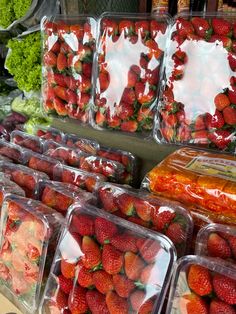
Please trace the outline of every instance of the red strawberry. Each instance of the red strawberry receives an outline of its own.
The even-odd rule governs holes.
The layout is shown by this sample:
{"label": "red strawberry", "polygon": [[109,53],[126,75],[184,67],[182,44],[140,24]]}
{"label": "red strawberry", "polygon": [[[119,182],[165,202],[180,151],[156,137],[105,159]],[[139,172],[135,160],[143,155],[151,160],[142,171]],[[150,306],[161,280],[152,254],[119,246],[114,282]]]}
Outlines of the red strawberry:
{"label": "red strawberry", "polygon": [[145,84],[141,82],[137,82],[135,85],[135,94],[138,101],[140,103],[143,105],[149,104],[153,102],[156,95],[155,91],[148,86],[150,84]]}
{"label": "red strawberry", "polygon": [[186,20],[182,18],[178,18],[176,22],[176,26],[178,34],[178,35],[184,38],[185,38],[190,34],[194,34],[194,28],[191,22]]}
{"label": "red strawberry", "polygon": [[74,24],[76,25],[70,25],[70,32],[75,34],[78,39],[81,40],[83,39],[84,35],[84,30],[83,26],[79,24]]}
{"label": "red strawberry", "polygon": [[82,259],[83,263],[86,268],[91,269],[99,265],[101,261],[101,254],[100,249],[98,245],[91,237],[85,236],[84,235],[82,242],[82,250],[84,254],[82,257]]}
{"label": "red strawberry", "polygon": [[223,116],[226,124],[232,125],[236,125],[236,109],[230,106],[229,106],[223,109]]}
{"label": "red strawberry", "polygon": [[203,130],[205,130],[206,126],[205,124],[204,115],[199,115],[196,119],[195,121],[194,128],[196,131]]}
{"label": "red strawberry", "polygon": [[214,33],[219,34],[217,35],[229,36],[231,33],[231,24],[229,22],[222,18],[213,18],[212,21],[212,25]]}
{"label": "red strawberry", "polygon": [[135,285],[133,281],[129,279],[126,276],[119,274],[113,276],[113,280],[114,288],[116,292],[120,297],[124,298],[128,298],[131,292],[131,291],[135,289]]}
{"label": "red strawberry", "polygon": [[147,301],[145,292],[141,290],[137,290],[133,292],[130,297],[130,302],[132,307],[135,312],[136,313],[143,314],[147,314],[152,313],[152,312],[154,305],[153,301],[150,299],[148,299]]}
{"label": "red strawberry", "polygon": [[99,217],[98,216],[95,220],[95,232],[97,240],[100,244],[103,244],[109,242],[112,237],[118,232],[117,226],[113,223],[103,218]]}
{"label": "red strawberry", "polygon": [[225,149],[231,141],[231,136],[232,136],[231,132],[230,132],[226,130],[217,130],[213,133],[211,133],[208,135],[208,139],[215,144],[218,148],[223,149]]}
{"label": "red strawberry", "polygon": [[133,71],[130,69],[128,72],[127,87],[130,88],[134,87],[136,82],[137,82],[138,78],[138,77],[137,73]]}
{"label": "red strawberry", "polygon": [[77,280],[80,286],[85,288],[89,288],[89,287],[93,286],[94,282],[93,281],[93,273],[88,269],[81,265],[83,264],[81,263],[78,273],[78,275]]}
{"label": "red strawberry", "polygon": [[150,23],[150,30],[151,36],[154,40],[159,33],[165,34],[166,30],[167,27],[165,23],[161,23],[156,21],[157,20],[151,20]]}
{"label": "red strawberry", "polygon": [[62,116],[66,116],[68,112],[67,111],[66,106],[65,108],[65,103],[59,98],[55,96],[52,103],[53,104],[53,108],[56,110],[57,114]]}
{"label": "red strawberry", "polygon": [[79,60],[77,60],[71,64],[73,64],[73,67],[75,71],[77,74],[81,74],[82,72],[82,62]]}
{"label": "red strawberry", "polygon": [[132,280],[139,280],[142,270],[143,269],[145,265],[141,258],[137,255],[131,252],[127,252],[125,253],[124,262],[125,272],[128,278]]}
{"label": "red strawberry", "polygon": [[126,121],[121,123],[121,130],[125,132],[130,132],[132,133],[137,131],[138,127],[138,123],[135,121],[133,121],[129,120],[131,121]]}
{"label": "red strawberry", "polygon": [[231,70],[234,71],[236,70],[236,54],[234,53],[229,52],[228,55],[228,59]]}
{"label": "red strawberry", "polygon": [[121,271],[123,264],[123,257],[122,253],[115,248],[111,245],[109,244],[105,244],[103,248],[102,256],[102,260],[103,268],[107,273],[113,275],[118,273]]}
{"label": "red strawberry", "polygon": [[133,90],[134,89],[125,88],[122,95],[122,100],[124,103],[131,104],[131,105],[134,104],[134,103],[136,99],[135,94]]}
{"label": "red strawberry", "polygon": [[64,310],[67,308],[68,302],[67,296],[64,292],[60,290],[56,290],[54,295],[52,297],[49,302],[50,311],[53,313],[63,313],[67,310]]}
{"label": "red strawberry", "polygon": [[236,238],[235,236],[231,236],[226,240],[228,240],[232,253],[235,259],[236,259]]}
{"label": "red strawberry", "polygon": [[107,73],[103,72],[100,72],[99,75],[99,81],[100,87],[100,91],[103,92],[106,90],[107,90],[108,87],[110,83],[110,80],[108,72]]}
{"label": "red strawberry", "polygon": [[67,102],[68,102],[68,96],[66,88],[60,86],[56,86],[55,88],[54,86],[54,91],[55,95],[59,97],[61,99]]}
{"label": "red strawberry", "polygon": [[77,79],[76,81],[73,77],[69,76],[63,76],[64,80],[64,81],[66,84],[66,85],[70,90],[75,91],[77,88],[77,82],[78,84]]}
{"label": "red strawberry", "polygon": [[146,201],[139,198],[135,198],[134,200],[134,204],[137,215],[143,220],[146,221],[150,221],[151,219],[152,206]]}
{"label": "red strawberry", "polygon": [[120,36],[123,32],[125,36],[126,34],[126,36],[131,34],[134,30],[134,23],[132,21],[128,20],[121,20],[119,24],[119,30]]}
{"label": "red strawberry", "polygon": [[56,84],[63,87],[67,87],[67,85],[65,81],[65,77],[61,74],[59,74],[55,73],[53,77]]}
{"label": "red strawberry", "polygon": [[59,281],[59,285],[61,289],[64,293],[69,294],[73,287],[73,281],[70,279],[66,278],[62,275],[59,275],[58,278]]}
{"label": "red strawberry", "polygon": [[90,101],[90,95],[88,94],[83,93],[79,93],[79,95],[77,97],[77,104],[80,109],[85,110],[87,109]]}
{"label": "red strawberry", "polygon": [[110,291],[106,296],[106,303],[110,314],[127,314],[129,313],[129,309],[128,302],[123,298],[122,298],[116,293],[112,291]]}
{"label": "red strawberry", "polygon": [[147,34],[148,36],[149,30],[149,21],[145,20],[141,21],[139,21],[135,22],[135,32],[137,35],[142,37],[142,38],[146,36]]}
{"label": "red strawberry", "polygon": [[81,235],[84,236],[90,236],[94,235],[94,221],[91,216],[85,215],[81,215],[75,216],[74,214],[71,224],[73,229]]}
{"label": "red strawberry", "polygon": [[67,66],[67,59],[64,53],[59,53],[57,59],[57,69],[61,72],[65,70]]}
{"label": "red strawberry", "polygon": [[208,309],[208,307],[206,302],[204,299],[193,293],[187,293],[189,294],[184,294],[180,296],[179,303],[179,308],[181,313],[192,314],[209,314]]}
{"label": "red strawberry", "polygon": [[190,266],[188,274],[188,279],[187,277],[189,288],[193,291],[200,296],[204,296],[210,294],[212,291],[212,286],[210,273],[208,269],[202,266],[194,264]]}
{"label": "red strawberry", "polygon": [[116,22],[112,20],[105,18],[103,19],[102,19],[101,23],[101,27],[103,31],[103,32],[109,36],[114,35],[112,34],[117,34],[118,32],[118,26]]}
{"label": "red strawberry", "polygon": [[57,65],[57,57],[52,51],[48,51],[48,52],[44,54],[44,58],[43,59],[44,61],[44,65],[49,67],[53,67]]}
{"label": "red strawberry", "polygon": [[210,38],[209,42],[222,42],[224,48],[227,48],[225,49],[230,50],[232,45],[232,42],[230,38],[226,36],[220,35],[214,35]]}
{"label": "red strawberry", "polygon": [[160,244],[156,241],[151,239],[145,239],[141,238],[137,240],[137,246],[143,259],[148,263],[154,262],[157,256],[161,249],[161,248]]}
{"label": "red strawberry", "polygon": [[148,264],[142,271],[140,278],[141,283],[142,283],[145,285],[157,285],[162,284],[158,281],[161,279],[160,273],[160,269],[155,263],[153,264]]}
{"label": "red strawberry", "polygon": [[157,42],[151,39],[149,39],[145,42],[145,46],[149,48],[149,49],[147,53],[147,58],[151,60],[153,58],[157,59],[155,60],[161,59],[159,58],[163,55],[163,51],[162,50],[158,48],[158,44],[156,43]]}
{"label": "red strawberry", "polygon": [[220,111],[221,111],[226,107],[230,105],[230,101],[227,95],[223,94],[224,93],[219,93],[219,95],[218,93],[214,99],[214,101],[216,108]]}
{"label": "red strawberry", "polygon": [[95,290],[88,290],[86,294],[86,300],[89,307],[89,308],[93,314],[109,314],[109,312],[106,303],[105,296],[97,291]]}
{"label": "red strawberry", "polygon": [[99,270],[93,273],[93,281],[96,288],[99,292],[103,294],[107,294],[110,291],[114,289],[113,283],[112,276],[103,270]]}
{"label": "red strawberry", "polygon": [[90,63],[83,63],[82,66],[82,71],[85,76],[85,77],[90,78],[91,78],[92,70],[92,64]]}
{"label": "red strawberry", "polygon": [[135,208],[134,207],[134,198],[131,196],[127,194],[123,193],[123,194],[118,195],[117,199],[117,203],[119,208],[121,212],[128,216],[132,216],[134,212]]}
{"label": "red strawberry", "polygon": [[43,25],[45,31],[47,35],[51,36],[54,32],[55,34],[57,30],[57,25],[55,23],[51,22],[50,22],[47,20],[46,19]]}
{"label": "red strawberry", "polygon": [[58,22],[57,25],[57,29],[58,35],[63,42],[64,40],[65,35],[70,33],[70,26],[65,23],[66,22],[60,21],[62,22]]}
{"label": "red strawberry", "polygon": [[125,233],[121,234],[114,235],[109,242],[117,249],[123,252],[130,251],[134,253],[137,253],[138,249],[136,243],[136,238],[132,235]]}
{"label": "red strawberry", "polygon": [[196,34],[203,38],[207,40],[211,36],[212,30],[207,20],[203,18],[199,17],[193,17],[191,20],[192,23],[196,32]]}
{"label": "red strawberry", "polygon": [[236,86],[232,86],[228,91],[228,96],[231,103],[236,104]]}
{"label": "red strawberry", "polygon": [[73,290],[71,292],[69,296],[68,305],[69,309],[71,312],[71,314],[80,314],[85,313],[88,309],[88,305],[86,299],[86,289],[79,286],[75,286]]}
{"label": "red strawberry", "polygon": [[99,190],[99,197],[101,202],[104,209],[109,212],[113,212],[118,210],[117,201],[116,203],[116,198],[113,194],[112,190],[111,190],[108,188],[102,188],[100,189]]}
{"label": "red strawberry", "polygon": [[215,274],[213,278],[213,283],[214,291],[219,299],[229,304],[234,305],[236,304],[236,280],[233,279],[220,274]]}
{"label": "red strawberry", "polygon": [[78,264],[74,262],[70,262],[64,259],[62,259],[61,262],[61,272],[64,277],[68,279],[74,278],[75,276],[76,264]]}
{"label": "red strawberry", "polygon": [[226,303],[219,300],[212,300],[210,304],[209,313],[210,314],[218,314],[222,313],[227,314],[236,314],[236,312],[233,307]]}
{"label": "red strawberry", "polygon": [[208,238],[207,243],[208,256],[219,257],[225,259],[230,258],[231,256],[231,251],[229,246],[226,240],[216,233],[211,233]]}
{"label": "red strawberry", "polygon": [[115,115],[111,117],[109,117],[110,114],[109,114],[107,120],[109,127],[114,128],[118,128],[120,125],[121,121],[118,116]]}
{"label": "red strawberry", "polygon": [[170,211],[171,210],[165,210],[161,212],[159,212],[159,207],[155,207],[157,206],[153,207],[151,215],[152,221],[158,231],[164,231],[171,222],[175,217],[176,215],[175,213]]}
{"label": "red strawberry", "polygon": [[128,119],[134,115],[134,107],[133,105],[122,102],[121,102],[117,109],[117,115],[120,119],[124,120]]}
{"label": "red strawberry", "polygon": [[102,126],[106,120],[106,116],[100,111],[99,110],[96,114],[96,116],[95,121],[96,119],[96,124]]}
{"label": "red strawberry", "polygon": [[165,233],[165,235],[171,239],[174,244],[180,244],[185,241],[186,241],[186,235],[184,231],[182,225],[177,222],[172,222],[168,227]]}
{"label": "red strawberry", "polygon": [[81,81],[79,87],[80,91],[83,93],[89,93],[91,89],[91,80],[88,78],[84,76],[81,76]]}
{"label": "red strawberry", "polygon": [[[128,218],[128,221],[130,221],[138,225],[148,228],[150,227],[150,223],[145,221],[138,217],[134,217],[132,216]],[[127,217],[126,218],[127,220]]]}
{"label": "red strawberry", "polygon": [[68,102],[70,105],[74,105],[77,104],[77,94],[72,91],[68,89],[67,92],[68,98]]}

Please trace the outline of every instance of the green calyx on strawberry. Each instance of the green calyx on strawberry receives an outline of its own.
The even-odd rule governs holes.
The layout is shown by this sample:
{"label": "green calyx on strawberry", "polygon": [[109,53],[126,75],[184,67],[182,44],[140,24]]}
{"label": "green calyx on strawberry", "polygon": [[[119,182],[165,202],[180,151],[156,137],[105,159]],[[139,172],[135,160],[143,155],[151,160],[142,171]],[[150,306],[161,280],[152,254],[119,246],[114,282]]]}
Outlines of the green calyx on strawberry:
{"label": "green calyx on strawberry", "polygon": [[191,20],[192,23],[194,28],[197,35],[205,39],[205,40],[209,40],[212,34],[213,30],[212,28],[206,19],[199,17],[193,17]]}
{"label": "green calyx on strawberry", "polygon": [[124,193],[124,194],[119,195],[117,199],[117,203],[119,208],[121,212],[128,216],[133,216],[135,213],[134,201],[133,197],[129,195]]}

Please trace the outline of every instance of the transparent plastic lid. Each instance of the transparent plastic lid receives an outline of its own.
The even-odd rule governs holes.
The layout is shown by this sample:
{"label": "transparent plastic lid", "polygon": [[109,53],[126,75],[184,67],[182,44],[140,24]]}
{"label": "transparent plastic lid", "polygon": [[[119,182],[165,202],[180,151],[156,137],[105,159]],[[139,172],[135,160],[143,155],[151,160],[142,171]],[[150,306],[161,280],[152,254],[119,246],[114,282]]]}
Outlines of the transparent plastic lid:
{"label": "transparent plastic lid", "polygon": [[11,134],[11,142],[18,145],[31,150],[37,153],[43,153],[43,140],[40,138],[36,136],[33,136],[23,132],[15,130]]}
{"label": "transparent plastic lid", "polygon": [[11,143],[5,141],[0,139],[0,155],[9,158],[15,162],[21,163],[24,164],[26,160],[26,154],[25,150],[21,147],[15,144]]}
{"label": "transparent plastic lid", "polygon": [[100,146],[99,143],[94,140],[85,138],[82,138],[77,135],[71,134],[66,134],[65,137],[65,141],[66,145],[73,147],[78,148],[83,151],[87,153],[96,154]]}
{"label": "transparent plastic lid", "polygon": [[47,140],[51,139],[55,141],[60,143],[63,142],[64,137],[64,133],[61,131],[55,128],[42,126],[38,125],[37,124],[34,128],[34,135],[36,135],[42,138]]}

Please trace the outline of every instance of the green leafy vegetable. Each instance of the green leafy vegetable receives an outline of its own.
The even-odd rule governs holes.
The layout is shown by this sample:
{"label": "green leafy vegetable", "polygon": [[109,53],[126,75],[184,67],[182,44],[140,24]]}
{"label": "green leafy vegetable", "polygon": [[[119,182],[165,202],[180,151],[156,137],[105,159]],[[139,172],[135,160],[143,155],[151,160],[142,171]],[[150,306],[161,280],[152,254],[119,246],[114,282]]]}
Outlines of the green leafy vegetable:
{"label": "green leafy vegetable", "polygon": [[38,125],[46,126],[50,126],[52,119],[48,118],[36,117],[31,117],[24,125],[25,131],[30,134],[34,134],[35,130],[35,126]]}
{"label": "green leafy vegetable", "polygon": [[19,19],[25,15],[31,5],[32,1],[33,0],[0,0],[0,13],[1,11],[0,18],[0,25],[1,27],[6,28],[13,22],[18,19]]}

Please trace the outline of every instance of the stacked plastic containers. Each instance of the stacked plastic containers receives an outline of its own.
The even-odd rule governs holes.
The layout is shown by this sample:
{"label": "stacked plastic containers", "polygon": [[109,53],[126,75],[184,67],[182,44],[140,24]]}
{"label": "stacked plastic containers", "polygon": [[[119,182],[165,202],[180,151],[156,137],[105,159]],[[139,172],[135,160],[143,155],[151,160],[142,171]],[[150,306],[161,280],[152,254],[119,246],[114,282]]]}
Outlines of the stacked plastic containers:
{"label": "stacked plastic containers", "polygon": [[11,133],[11,142],[25,148],[33,151],[37,153],[43,153],[43,140],[39,137],[31,135],[28,134],[20,131],[16,131],[16,130]]}
{"label": "stacked plastic containers", "polygon": [[62,143],[64,139],[64,135],[65,136],[63,132],[55,128],[49,127],[45,127],[40,125],[36,125],[34,128],[33,133],[37,136],[44,140],[53,140],[57,142]]}
{"label": "stacked plastic containers", "polygon": [[40,313],[67,311],[80,313],[101,311],[99,313],[136,313],[144,311],[156,313],[160,311],[168,285],[173,264],[176,259],[175,250],[169,239],[164,236],[132,224],[89,205],[82,205],[78,203],[70,210],[67,225],[62,234],[54,260],[51,273],[45,291]]}
{"label": "stacked plastic containers", "polygon": [[15,183],[11,181],[9,176],[4,173],[0,172],[0,210],[4,199],[6,196],[6,195],[14,193],[14,194],[22,196],[25,196],[25,193],[23,189],[21,188]]}
{"label": "stacked plastic containers", "polygon": [[0,140],[0,155],[3,155],[1,156],[9,158],[13,161],[19,163],[24,164],[26,159],[26,152],[19,146],[15,144]]}
{"label": "stacked plastic containers", "polygon": [[85,138],[82,138],[77,135],[71,134],[66,134],[64,140],[64,141],[66,145],[74,148],[78,148],[80,150],[84,152],[89,153],[96,155],[96,154],[100,147],[99,143],[94,140]]}

